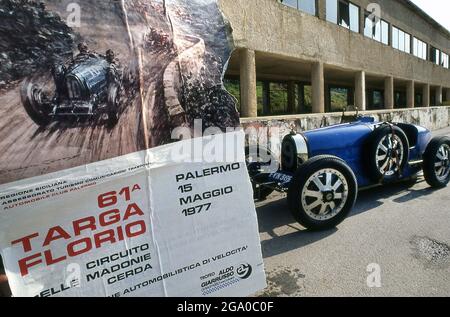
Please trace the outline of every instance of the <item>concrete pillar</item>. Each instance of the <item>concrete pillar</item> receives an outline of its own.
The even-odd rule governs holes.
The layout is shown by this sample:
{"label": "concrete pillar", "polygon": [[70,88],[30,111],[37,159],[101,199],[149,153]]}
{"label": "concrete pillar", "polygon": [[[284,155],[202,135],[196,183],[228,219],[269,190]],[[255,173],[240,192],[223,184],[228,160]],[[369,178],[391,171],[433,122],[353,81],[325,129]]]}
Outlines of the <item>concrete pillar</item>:
{"label": "concrete pillar", "polygon": [[324,67],[322,62],[315,62],[312,67],[312,73],[311,77],[312,87],[312,113],[324,113],[325,111],[324,85]]}
{"label": "concrete pillar", "polygon": [[288,84],[288,108],[287,110],[289,114],[296,114],[297,110],[296,99],[296,85],[294,81],[289,81]]}
{"label": "concrete pillar", "polygon": [[240,75],[241,97],[241,117],[257,117],[257,102],[256,79],[256,71],[255,50],[244,49],[240,51]]}
{"label": "concrete pillar", "polygon": [[356,73],[355,78],[355,106],[356,108],[357,106],[360,111],[365,111],[367,107],[366,106],[366,88],[365,73],[366,72],[362,71]]}
{"label": "concrete pillar", "polygon": [[385,88],[384,92],[385,104],[385,109],[394,109],[394,79],[391,75],[391,77],[387,77],[385,80]]}
{"label": "concrete pillar", "polygon": [[443,89],[442,86],[438,86],[440,87],[436,87],[435,94],[436,92],[436,98],[435,96],[436,104],[437,106],[442,105],[443,101],[442,93]]}
{"label": "concrete pillar", "polygon": [[407,93],[406,91],[407,97],[407,107],[410,108],[414,108],[415,106],[415,92],[414,81],[408,81],[407,84]]}
{"label": "concrete pillar", "polygon": [[430,105],[430,86],[429,84],[425,84],[423,87],[422,95],[423,103],[422,107],[429,107]]}

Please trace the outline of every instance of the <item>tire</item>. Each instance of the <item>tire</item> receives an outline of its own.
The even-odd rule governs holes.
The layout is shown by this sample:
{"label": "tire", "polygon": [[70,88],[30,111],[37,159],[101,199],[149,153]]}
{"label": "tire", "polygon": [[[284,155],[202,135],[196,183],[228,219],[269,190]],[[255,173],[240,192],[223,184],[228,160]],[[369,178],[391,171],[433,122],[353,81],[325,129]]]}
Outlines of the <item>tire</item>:
{"label": "tire", "polygon": [[367,165],[368,175],[373,182],[378,183],[395,181],[399,178],[406,165],[409,160],[409,142],[407,137],[403,130],[396,126],[391,126],[385,125],[375,130],[369,137],[365,149],[365,161]]}
{"label": "tire", "polygon": [[43,96],[42,90],[36,85],[28,81],[26,81],[21,88],[21,98],[23,106],[25,110],[28,115],[35,123],[41,127],[45,127],[50,123],[52,119],[48,111],[44,108],[46,107],[42,100]]}
{"label": "tire", "polygon": [[115,127],[118,122],[119,118],[119,114],[120,92],[120,86],[116,84],[113,84],[109,86],[108,91],[107,108],[109,109],[107,110],[108,116],[108,124],[110,128]]}
{"label": "tire", "polygon": [[[332,156],[317,156],[304,163],[297,171],[289,188],[288,193],[288,203],[293,216],[301,225],[308,229],[313,231],[330,229],[335,227],[343,221],[348,215],[356,202],[358,190],[358,186],[356,178],[350,167],[342,159]],[[331,175],[331,181],[328,185],[328,175]],[[317,185],[316,180],[320,183],[322,188]],[[338,188],[334,189],[333,184]],[[339,181],[342,185],[337,185]]]}
{"label": "tire", "polygon": [[443,137],[437,137],[432,140],[427,147],[427,148],[423,157],[424,158],[423,169],[424,175],[427,182],[431,187],[436,188],[442,188],[447,186],[450,181],[450,138],[445,136]]}
{"label": "tire", "polygon": [[[259,175],[271,172],[268,168],[273,164],[277,170],[272,172],[276,172],[279,168],[279,162],[270,150],[266,148],[262,147],[256,148],[256,150],[254,146],[247,146],[245,150],[245,156],[247,168],[251,179],[254,196],[253,195],[254,199],[265,200],[268,196],[274,192],[274,190],[270,188],[266,187],[259,187],[255,179]],[[259,162],[261,151],[266,153],[270,158],[270,163],[266,165],[267,164]],[[252,158],[251,155],[256,153],[259,156],[256,158]],[[251,149],[255,149],[252,152]]]}

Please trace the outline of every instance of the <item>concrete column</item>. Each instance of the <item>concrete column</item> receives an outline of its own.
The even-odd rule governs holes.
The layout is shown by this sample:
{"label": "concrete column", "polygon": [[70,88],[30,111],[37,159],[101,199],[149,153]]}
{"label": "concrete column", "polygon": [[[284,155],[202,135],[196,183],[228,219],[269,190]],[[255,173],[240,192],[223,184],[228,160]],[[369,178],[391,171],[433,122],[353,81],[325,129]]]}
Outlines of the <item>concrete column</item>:
{"label": "concrete column", "polygon": [[436,95],[435,100],[436,98],[436,105],[442,105],[443,101],[442,93],[443,89],[442,86],[438,86],[440,87],[436,87],[436,92],[435,90]]}
{"label": "concrete column", "polygon": [[387,77],[385,80],[385,88],[384,92],[385,104],[385,109],[394,109],[394,79],[391,75],[391,77]]}
{"label": "concrete column", "polygon": [[240,51],[240,75],[241,97],[241,117],[257,117],[257,102],[256,79],[256,73],[255,50],[244,49]]}
{"label": "concrete column", "polygon": [[422,97],[423,101],[423,107],[429,107],[430,105],[430,86],[429,84],[425,84],[423,87]]}
{"label": "concrete column", "polygon": [[324,85],[324,67],[322,62],[315,62],[312,67],[312,74],[311,78],[312,86],[312,109],[313,113],[324,113],[325,111]]}
{"label": "concrete column", "polygon": [[407,93],[406,91],[407,97],[407,107],[410,108],[414,108],[415,106],[415,96],[414,81],[408,81],[407,84]]}
{"label": "concrete column", "polygon": [[365,73],[366,72],[362,71],[356,73],[355,78],[355,106],[356,108],[357,106],[360,111],[365,111],[367,107],[366,106],[366,88]]}

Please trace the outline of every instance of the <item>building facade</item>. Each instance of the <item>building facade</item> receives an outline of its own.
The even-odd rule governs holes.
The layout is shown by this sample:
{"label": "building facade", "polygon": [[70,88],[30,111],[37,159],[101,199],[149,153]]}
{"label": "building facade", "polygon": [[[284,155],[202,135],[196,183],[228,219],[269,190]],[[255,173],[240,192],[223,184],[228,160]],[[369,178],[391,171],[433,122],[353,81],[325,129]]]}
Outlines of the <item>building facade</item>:
{"label": "building facade", "polygon": [[344,108],[351,109],[356,106],[360,110],[386,110],[446,105],[450,100],[450,71],[449,66],[450,44],[450,32],[440,25],[409,0],[352,0],[221,0],[220,4],[233,29],[236,50],[231,58],[225,78],[225,86],[238,100],[242,118],[295,115],[314,113],[341,112]]}

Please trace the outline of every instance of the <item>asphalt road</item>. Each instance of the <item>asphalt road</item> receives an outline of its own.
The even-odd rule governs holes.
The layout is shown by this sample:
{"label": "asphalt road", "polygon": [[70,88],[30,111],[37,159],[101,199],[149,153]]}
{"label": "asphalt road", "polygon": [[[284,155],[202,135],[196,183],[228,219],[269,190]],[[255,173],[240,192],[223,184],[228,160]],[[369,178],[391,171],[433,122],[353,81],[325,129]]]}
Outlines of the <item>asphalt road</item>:
{"label": "asphalt road", "polygon": [[[350,217],[336,229],[330,231],[317,233],[305,231],[291,216],[284,196],[277,194],[273,195],[266,201],[257,203],[257,211],[263,252],[269,287],[258,296],[450,296],[450,187],[436,191],[429,188],[422,176],[415,182],[405,183],[381,187],[360,193],[357,203]],[[436,135],[450,135],[450,128],[435,132]],[[370,286],[367,281],[369,276]]]}

